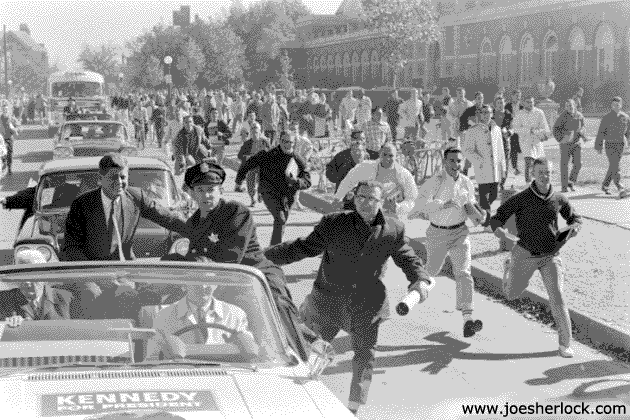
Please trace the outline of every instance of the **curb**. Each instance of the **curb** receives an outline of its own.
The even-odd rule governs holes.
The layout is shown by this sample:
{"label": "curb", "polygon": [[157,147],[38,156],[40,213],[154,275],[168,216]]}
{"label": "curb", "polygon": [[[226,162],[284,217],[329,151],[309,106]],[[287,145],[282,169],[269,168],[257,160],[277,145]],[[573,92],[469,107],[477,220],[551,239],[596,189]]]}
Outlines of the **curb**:
{"label": "curb", "polygon": [[[574,339],[594,347],[615,353],[619,357],[626,353],[630,353],[630,335],[613,326],[597,320],[578,310],[569,308],[570,315],[573,326],[573,335]],[[502,295],[502,276],[490,271],[472,261],[472,275],[475,280],[477,289],[481,284],[486,287],[492,292]],[[300,201],[304,206],[321,213],[325,214],[333,211],[332,207],[329,202],[308,191],[300,191]],[[545,311],[551,311],[548,299],[536,293],[526,290],[520,299],[527,298],[543,307]],[[426,249],[422,238],[410,239],[410,243],[418,255],[426,261]],[[225,156],[224,165],[233,170],[237,171],[241,164],[236,158]],[[440,274],[445,275],[454,280],[448,256]]]}

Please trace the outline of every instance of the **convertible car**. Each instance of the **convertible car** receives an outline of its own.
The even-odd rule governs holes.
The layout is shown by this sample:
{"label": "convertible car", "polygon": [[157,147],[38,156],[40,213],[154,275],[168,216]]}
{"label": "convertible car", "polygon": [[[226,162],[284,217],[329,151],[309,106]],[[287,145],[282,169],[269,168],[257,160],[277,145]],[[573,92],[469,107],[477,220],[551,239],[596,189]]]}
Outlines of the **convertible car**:
{"label": "convertible car", "polygon": [[[4,418],[113,419],[233,419],[324,418],[337,420],[355,418],[349,411],[318,378],[333,358],[332,346],[320,340],[310,343],[304,340],[298,325],[280,314],[262,273],[254,268],[231,264],[172,262],[135,262],[56,263],[0,267],[0,285],[4,290],[18,288],[22,282],[44,282],[46,296],[57,296],[50,290],[66,292],[63,285],[92,281],[113,280],[135,285],[138,316],[125,319],[81,319],[26,321],[16,328],[0,323],[0,408]],[[208,308],[205,323],[194,315],[194,307]],[[59,301],[57,305],[73,305],[74,296],[69,300]],[[112,293],[109,298],[113,307],[120,295]],[[0,310],[7,310],[5,301],[0,300]]]}
{"label": "convertible car", "polygon": [[[121,122],[110,120],[99,120],[96,115],[90,119],[72,120],[64,122],[60,128],[56,138],[53,153],[53,159],[62,159],[74,156],[103,156],[108,153],[115,152],[130,156],[137,155],[137,150],[135,144],[131,141],[126,128]],[[89,115],[81,118],[90,118]]]}
{"label": "convertible car", "polygon": [[[66,216],[74,199],[81,194],[98,187],[99,175],[97,170],[100,157],[65,158],[47,162],[40,168],[33,214],[22,221],[14,243],[14,255],[21,250],[28,248],[36,249],[47,257],[47,261],[55,261],[63,243]],[[178,189],[170,167],[164,161],[154,158],[128,157],[129,167],[129,185],[143,189],[150,197],[163,206],[180,213],[185,220],[192,214],[194,206],[189,196]],[[187,241],[174,232],[170,232],[148,220],[141,219],[134,240],[134,251],[137,257],[160,257],[165,254],[172,248],[173,252],[186,253],[186,249],[181,250],[181,246],[187,246]]]}

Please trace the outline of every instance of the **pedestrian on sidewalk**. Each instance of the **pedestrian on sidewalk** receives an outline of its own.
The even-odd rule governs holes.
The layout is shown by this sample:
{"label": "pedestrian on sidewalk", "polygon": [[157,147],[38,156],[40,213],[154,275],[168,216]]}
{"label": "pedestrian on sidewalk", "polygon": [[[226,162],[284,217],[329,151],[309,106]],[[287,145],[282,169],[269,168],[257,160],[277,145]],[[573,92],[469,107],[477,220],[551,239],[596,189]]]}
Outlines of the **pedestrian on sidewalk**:
{"label": "pedestrian on sidewalk", "polygon": [[2,107],[2,115],[0,115],[0,133],[4,139],[7,153],[5,165],[8,175],[12,175],[13,152],[14,146],[14,141],[18,134],[18,129],[19,123],[18,119],[10,114],[9,106],[6,102]]}
{"label": "pedestrian on sidewalk", "polygon": [[481,208],[490,213],[493,202],[497,199],[499,185],[503,183],[507,168],[501,130],[497,124],[490,121],[493,111],[491,107],[484,105],[479,109],[478,118],[479,122],[467,131],[464,143],[465,154],[472,162],[474,166],[475,178],[479,188],[479,199]]}
{"label": "pedestrian on sidewalk", "polygon": [[423,266],[423,262],[409,245],[403,222],[383,215],[382,208],[384,197],[383,185],[375,181],[364,181],[355,186],[354,198],[356,210],[325,215],[308,237],[273,246],[265,251],[265,256],[271,261],[280,265],[290,264],[308,258],[323,255],[317,277],[311,292],[299,310],[305,325],[330,343],[342,329],[350,334],[354,354],[352,364],[352,376],[348,408],[355,416],[361,405],[366,405],[375,362],[375,352],[380,324],[390,316],[386,288],[382,281],[385,264],[391,256],[395,264],[403,270],[410,284],[407,290],[419,292],[423,301],[435,283]]}
{"label": "pedestrian on sidewalk", "polygon": [[397,150],[393,143],[389,142],[382,146],[379,160],[366,160],[354,167],[341,182],[334,197],[333,207],[340,207],[342,201],[360,181],[367,181],[374,180],[383,184],[384,191],[384,210],[387,216],[398,218],[405,216],[413,209],[418,194],[416,185],[412,174],[396,160]]}
{"label": "pedestrian on sidewalk", "polygon": [[535,100],[532,96],[525,100],[523,109],[516,112],[513,119],[513,126],[516,132],[519,136],[520,147],[524,156],[525,164],[525,183],[531,182],[531,174],[534,160],[545,156],[543,141],[546,140],[547,136],[550,132],[544,112],[539,108],[535,107]]}
{"label": "pedestrian on sidewalk", "polygon": [[[391,95],[384,104],[383,109],[386,115],[386,120],[390,127],[392,139],[398,139],[397,130],[401,117],[399,114],[399,110],[404,101],[399,98],[398,90],[394,90]],[[404,122],[407,123],[406,119]],[[415,119],[413,121],[415,124]],[[412,119],[411,117],[408,119]]]}
{"label": "pedestrian on sidewalk", "polygon": [[[452,141],[449,145],[460,149],[465,136],[465,131],[471,126],[467,119],[472,118],[476,120],[475,116],[477,107],[483,104],[483,95],[479,91],[475,96],[475,102],[469,101],[466,97],[466,90],[462,87],[457,87],[457,97],[452,104],[449,111],[454,120],[454,128],[453,132],[457,142],[453,145]],[[466,176],[471,165],[467,159],[463,168],[463,172]]]}
{"label": "pedestrian on sidewalk", "polygon": [[443,170],[436,174],[422,186],[418,195],[418,203],[408,218],[415,218],[418,213],[426,214],[431,223],[426,232],[427,241],[426,246],[427,251],[426,268],[430,276],[438,276],[448,254],[451,259],[456,285],[456,296],[455,309],[462,312],[463,320],[463,335],[467,338],[471,337],[482,330],[483,324],[481,320],[473,320],[473,304],[474,282],[471,273],[471,243],[469,237],[469,229],[466,224],[470,208],[476,204],[475,190],[471,180],[461,172],[464,160],[464,156],[461,150],[451,146],[444,151],[444,157]]}
{"label": "pedestrian on sidewalk", "polygon": [[329,181],[335,184],[335,193],[337,192],[341,182],[354,167],[366,160],[375,160],[379,158],[380,154],[366,149],[366,144],[365,133],[359,130],[354,130],[351,135],[350,147],[336,154],[327,165],[325,175]]}
{"label": "pedestrian on sidewalk", "polygon": [[[254,122],[252,126],[254,129],[252,138],[248,139],[249,135],[246,129],[241,129],[241,137],[243,144],[241,147],[237,156],[241,161],[241,168],[245,163],[245,162],[258,153],[263,150],[270,150],[272,147],[270,139],[267,138],[261,135],[260,125],[258,123]],[[262,197],[260,193],[259,182],[259,169],[257,168],[247,172],[246,178],[247,190],[251,200],[250,207],[255,207],[256,199],[255,201],[256,192],[258,192],[258,202],[262,202]]]}
{"label": "pedestrian on sidewalk", "polygon": [[505,105],[506,111],[511,113],[512,117],[512,133],[510,137],[510,144],[509,148],[510,152],[510,160],[512,164],[514,171],[514,175],[516,176],[520,175],[520,171],[518,169],[518,158],[520,153],[522,153],[520,146],[519,137],[518,133],[513,129],[513,119],[517,111],[523,109],[523,105],[521,103],[522,92],[517,89],[512,93],[511,102]]}
{"label": "pedestrian on sidewalk", "polygon": [[562,357],[573,357],[574,353],[571,347],[572,331],[570,316],[562,291],[564,279],[563,266],[559,255],[558,232],[558,212],[566,221],[567,225],[571,227],[570,237],[576,236],[580,229],[582,221],[580,216],[576,214],[568,199],[563,195],[554,191],[550,181],[551,171],[551,164],[545,157],[534,159],[533,166],[533,181],[528,188],[511,197],[500,206],[495,215],[488,222],[497,237],[505,237],[505,231],[503,227],[511,216],[515,216],[518,240],[505,264],[503,291],[509,301],[516,299],[525,291],[534,272],[539,271],[548,294],[552,313],[558,329],[559,339],[559,352]]}
{"label": "pedestrian on sidewalk", "polygon": [[267,208],[270,212],[274,220],[271,241],[271,246],[282,242],[283,233],[289,216],[290,210],[294,203],[297,191],[311,188],[311,178],[306,165],[302,158],[295,153],[295,138],[285,131],[280,136],[280,145],[269,150],[260,152],[245,162],[238,171],[235,182],[237,191],[241,190],[241,185],[248,172],[259,167],[259,191]]}
{"label": "pedestrian on sidewalk", "polygon": [[[577,110],[575,101],[570,99],[565,102],[565,110],[557,119],[554,125],[553,130],[554,138],[559,142],[560,150],[560,173],[562,192],[575,191],[574,184],[577,180],[581,166],[581,154],[584,135],[584,116]],[[573,161],[573,166],[570,176],[568,169],[571,158]]]}
{"label": "pedestrian on sidewalk", "polygon": [[612,110],[602,118],[597,136],[595,141],[594,148],[600,155],[605,149],[609,164],[608,170],[604,178],[602,185],[602,189],[606,194],[610,194],[609,186],[612,179],[620,193],[625,189],[621,183],[620,163],[624,148],[628,144],[630,137],[629,115],[622,111],[623,101],[621,97],[613,97],[611,104]]}
{"label": "pedestrian on sidewalk", "polygon": [[502,181],[500,185],[500,190],[504,189],[505,180],[507,179],[508,174],[510,151],[510,139],[513,133],[512,124],[513,114],[505,108],[505,99],[501,96],[495,98],[495,106],[492,119],[501,130],[504,151],[505,159],[505,170]]}

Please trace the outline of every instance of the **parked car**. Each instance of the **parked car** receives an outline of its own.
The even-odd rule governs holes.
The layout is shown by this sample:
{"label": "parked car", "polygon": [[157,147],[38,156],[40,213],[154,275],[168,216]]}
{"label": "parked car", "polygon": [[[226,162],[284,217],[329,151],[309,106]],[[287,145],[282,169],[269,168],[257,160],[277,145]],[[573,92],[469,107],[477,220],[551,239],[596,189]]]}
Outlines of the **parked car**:
{"label": "parked car", "polygon": [[[233,264],[170,262],[145,262],[137,261],[80,262],[0,267],[0,284],[6,290],[25,282],[45,282],[50,289],[62,292],[60,284],[116,279],[135,284],[139,295],[148,290],[164,303],[152,319],[80,319],[25,321],[18,327],[4,328],[0,340],[0,408],[5,418],[37,419],[46,417],[106,420],[139,418],[150,419],[267,419],[290,418],[341,420],[355,418],[350,412],[320,380],[320,375],[332,359],[331,346],[320,340],[310,344],[300,338],[297,326],[282,321],[263,274],[254,268]],[[164,320],[175,317],[200,297],[214,308],[220,307],[227,320],[215,316],[216,321],[195,323],[184,317],[173,330]],[[163,357],[151,357],[150,349],[160,350]],[[112,305],[120,297],[111,295]],[[231,323],[234,316],[239,323]]]}
{"label": "parked car", "polygon": [[[97,114],[91,119],[86,119],[67,121],[63,123],[56,137],[53,152],[53,159],[63,159],[74,156],[80,157],[91,156],[103,156],[108,153],[115,152],[128,156],[132,156],[137,154],[136,142],[132,142],[125,126],[120,121],[106,120],[99,120]],[[86,115],[81,118],[88,118]]]}
{"label": "parked car", "polygon": [[[49,261],[55,261],[63,243],[66,218],[73,200],[81,194],[97,188],[99,179],[98,168],[100,157],[83,157],[53,160],[43,164],[40,170],[34,207],[34,215],[21,222],[14,244],[14,252],[27,248],[37,249],[44,254]],[[186,219],[192,214],[193,206],[189,196],[181,191],[176,184],[175,178],[169,165],[163,161],[155,158],[128,157],[129,167],[129,186],[143,188],[149,197],[165,207],[181,213]],[[134,240],[134,251],[137,257],[160,257],[173,247],[179,248],[186,243],[180,235],[166,230],[150,221],[141,218]]]}

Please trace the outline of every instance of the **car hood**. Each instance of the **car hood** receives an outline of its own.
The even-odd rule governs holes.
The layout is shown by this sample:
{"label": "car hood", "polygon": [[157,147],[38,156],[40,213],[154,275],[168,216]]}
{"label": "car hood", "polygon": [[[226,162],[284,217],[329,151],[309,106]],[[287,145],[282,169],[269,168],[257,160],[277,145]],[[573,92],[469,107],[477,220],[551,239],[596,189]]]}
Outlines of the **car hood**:
{"label": "car hood", "polygon": [[93,419],[121,420],[146,418],[151,420],[176,419],[180,420],[250,418],[256,419],[284,417],[293,414],[307,418],[344,418],[349,412],[341,403],[321,382],[262,372],[246,372],[242,370],[204,368],[200,369],[155,369],[104,371],[60,371],[14,376],[0,379],[0,408],[5,418],[50,418],[74,420]]}

